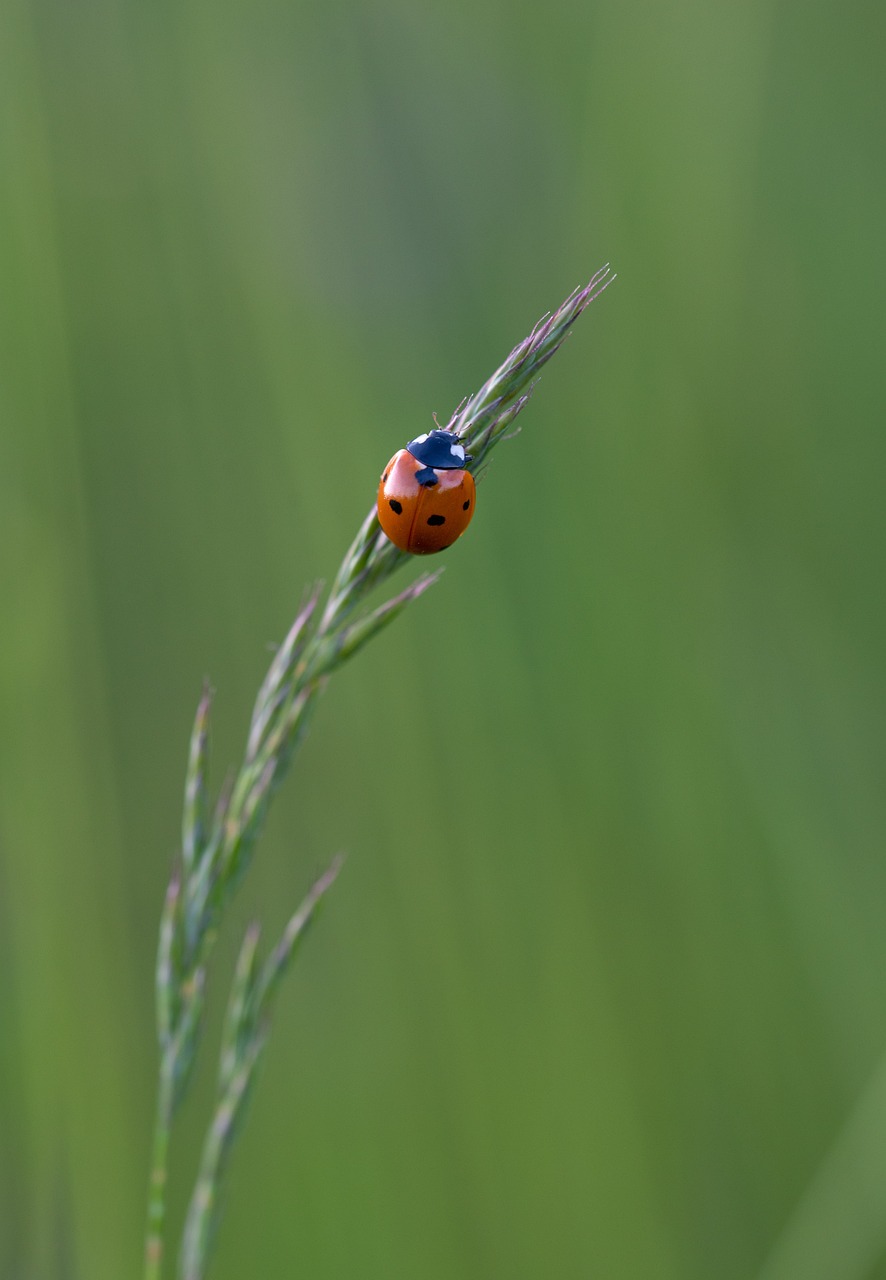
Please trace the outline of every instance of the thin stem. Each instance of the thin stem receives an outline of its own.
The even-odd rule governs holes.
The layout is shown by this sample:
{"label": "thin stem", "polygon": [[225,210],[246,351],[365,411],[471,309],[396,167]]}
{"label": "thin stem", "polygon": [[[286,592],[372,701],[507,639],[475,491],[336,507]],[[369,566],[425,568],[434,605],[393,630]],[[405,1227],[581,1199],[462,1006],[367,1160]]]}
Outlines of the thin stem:
{"label": "thin stem", "polygon": [[164,1063],[161,1067],[155,1114],[152,1150],[152,1163],[148,1194],[147,1225],[145,1251],[145,1280],[161,1280],[163,1268],[164,1228],[166,1203],[167,1163],[173,1111],[173,1085],[172,1074]]}
{"label": "thin stem", "polygon": [[180,1280],[204,1280],[217,1218],[217,1203],[220,1190],[222,1169],[230,1150],[234,1128],[252,1083],[254,1069],[264,1047],[265,1033],[257,1032],[249,1044],[218,1106],[207,1134],[200,1167],[182,1240],[179,1270]]}
{"label": "thin stem", "polygon": [[[271,663],[255,703],[242,764],[211,809],[207,782],[210,691],[205,689],[194,721],[188,762],[182,830],[182,850],[168,887],[161,923],[156,973],[157,1023],[161,1060],[153,1139],[153,1164],[149,1188],[144,1280],[163,1280],[168,1148],[174,1113],[186,1090],[201,1035],[207,961],[214,946],[223,912],[248,866],[269,805],[307,729],[314,703],[329,677],[436,580],[437,574],[422,575],[401,593],[374,608],[366,605],[370,595],[412,559],[385,538],[373,503],[349,548],[318,618],[319,588],[310,593]],[[317,902],[335,878],[338,862],[317,884],[262,968],[256,969],[257,932],[249,931],[230,1007],[233,1031],[223,1046],[220,1090],[184,1232],[179,1267],[180,1280],[203,1280],[218,1215],[218,1198],[222,1177],[267,1032],[267,1004]],[[449,424],[473,454],[472,473],[481,476],[492,448],[515,433],[511,424],[527,402],[540,370],[562,343],[578,315],[614,278],[606,266],[582,289],[576,290],[555,313],[544,318],[475,395],[461,404]]]}

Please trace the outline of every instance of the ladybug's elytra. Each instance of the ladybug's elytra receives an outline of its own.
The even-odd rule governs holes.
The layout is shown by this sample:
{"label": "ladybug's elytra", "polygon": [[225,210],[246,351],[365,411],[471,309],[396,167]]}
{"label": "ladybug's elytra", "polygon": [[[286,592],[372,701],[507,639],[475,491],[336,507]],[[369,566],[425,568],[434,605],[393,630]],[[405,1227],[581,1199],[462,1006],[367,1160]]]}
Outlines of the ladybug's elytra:
{"label": "ladybug's elytra", "polygon": [[473,517],[475,504],[475,485],[473,477],[464,467],[471,460],[458,436],[450,431],[438,429],[417,437],[396,453],[385,468],[379,484],[377,502],[379,523],[387,536],[399,549],[415,554],[430,554],[446,549],[464,532]]}

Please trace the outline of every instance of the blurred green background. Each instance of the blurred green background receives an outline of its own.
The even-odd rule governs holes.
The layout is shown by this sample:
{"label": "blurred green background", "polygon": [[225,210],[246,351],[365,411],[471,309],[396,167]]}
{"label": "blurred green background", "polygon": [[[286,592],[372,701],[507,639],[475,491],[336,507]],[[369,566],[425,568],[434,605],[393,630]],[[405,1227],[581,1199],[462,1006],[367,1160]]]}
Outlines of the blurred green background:
{"label": "blurred green background", "polygon": [[[281,998],[272,1042],[233,1167],[215,1277],[857,1280],[886,1276],[886,903],[884,721],[884,17],[878,4],[698,3],[282,3],[5,0],[0,15],[0,1205],[0,1275],[16,1280],[114,1280],[139,1273],[155,1062],[152,986],[157,917],[176,844],[187,734],[204,675],[217,689],[213,744],[217,781],[238,756],[257,683],[309,580],[332,575],[392,452],[475,389],[540,316],[609,258],[619,275],[545,372],[516,441],[498,451],[470,532],[445,558],[444,580],[332,682],[243,891],[215,972],[210,1045],[241,925],[257,913],[275,930],[333,851],[349,850],[347,867]],[[172,1228],[180,1225],[212,1092],[209,1052],[173,1149]]]}

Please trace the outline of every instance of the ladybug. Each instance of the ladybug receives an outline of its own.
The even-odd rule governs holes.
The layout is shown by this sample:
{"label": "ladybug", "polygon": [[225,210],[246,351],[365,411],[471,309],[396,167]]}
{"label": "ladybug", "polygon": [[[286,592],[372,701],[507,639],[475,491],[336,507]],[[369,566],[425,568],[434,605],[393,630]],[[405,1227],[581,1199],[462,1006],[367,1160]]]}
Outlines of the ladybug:
{"label": "ladybug", "polygon": [[401,550],[414,554],[432,554],[446,549],[464,532],[473,517],[475,504],[475,481],[465,466],[471,459],[457,434],[443,429],[436,429],[417,437],[396,453],[385,468],[380,480],[377,498],[378,519],[385,534]]}

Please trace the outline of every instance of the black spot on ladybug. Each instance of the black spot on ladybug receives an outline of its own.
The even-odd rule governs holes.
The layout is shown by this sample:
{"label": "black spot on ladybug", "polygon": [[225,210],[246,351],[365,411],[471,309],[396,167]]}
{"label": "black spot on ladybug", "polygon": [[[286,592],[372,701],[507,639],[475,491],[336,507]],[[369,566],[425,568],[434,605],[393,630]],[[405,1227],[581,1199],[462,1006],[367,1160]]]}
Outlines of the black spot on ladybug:
{"label": "black spot on ladybug", "polygon": [[385,472],[382,478],[383,482],[386,482],[388,478],[390,473],[390,469],[386,471]]}
{"label": "black spot on ladybug", "polygon": [[429,517],[427,521],[428,525],[437,526],[445,524],[445,517],[441,515],[435,514]]}
{"label": "black spot on ladybug", "polygon": [[468,500],[463,503],[463,510],[467,511],[470,505],[470,500]]}
{"label": "black spot on ladybug", "polygon": [[402,513],[402,506],[400,502],[394,499],[389,499],[389,505],[394,512],[398,515]]}
{"label": "black spot on ladybug", "polygon": [[419,484],[425,487],[436,485],[439,481],[434,469],[427,467],[423,467],[415,472],[415,478]]}

